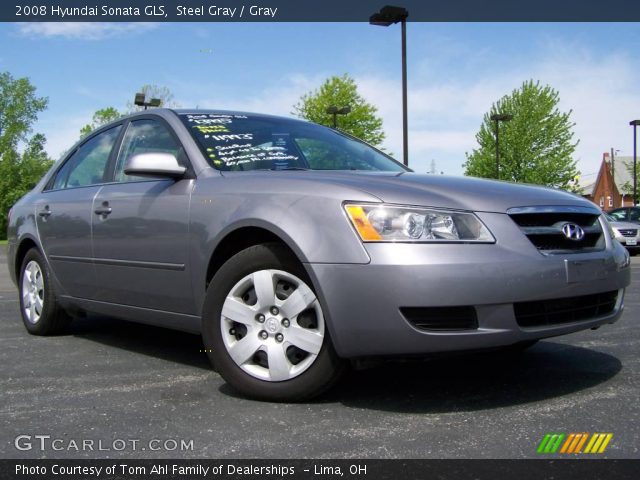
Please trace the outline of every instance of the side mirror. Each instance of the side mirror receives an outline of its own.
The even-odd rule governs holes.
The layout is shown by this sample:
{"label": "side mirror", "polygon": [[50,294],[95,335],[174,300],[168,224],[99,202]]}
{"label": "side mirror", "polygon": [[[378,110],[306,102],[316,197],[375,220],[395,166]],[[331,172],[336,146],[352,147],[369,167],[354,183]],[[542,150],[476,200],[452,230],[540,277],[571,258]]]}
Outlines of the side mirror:
{"label": "side mirror", "polygon": [[125,167],[124,172],[129,175],[148,176],[155,176],[175,178],[180,178],[185,174],[186,168],[179,165],[177,159],[173,154],[157,152],[155,153],[146,153],[138,154],[131,157]]}

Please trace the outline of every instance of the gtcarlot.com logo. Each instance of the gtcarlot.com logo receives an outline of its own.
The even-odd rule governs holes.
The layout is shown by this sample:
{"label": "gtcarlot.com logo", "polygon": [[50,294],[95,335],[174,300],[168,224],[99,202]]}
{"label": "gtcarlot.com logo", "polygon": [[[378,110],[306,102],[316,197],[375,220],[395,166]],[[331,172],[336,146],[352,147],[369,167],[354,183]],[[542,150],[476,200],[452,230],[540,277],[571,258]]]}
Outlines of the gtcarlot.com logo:
{"label": "gtcarlot.com logo", "polygon": [[613,437],[613,433],[571,433],[567,434],[563,433],[547,433],[542,439],[538,446],[537,451],[538,454],[579,454],[583,453],[588,454],[602,454],[605,450]]}
{"label": "gtcarlot.com logo", "polygon": [[143,440],[134,438],[117,438],[109,440],[80,438],[57,438],[50,435],[18,435],[14,440],[14,447],[20,451],[29,451],[33,450],[46,451],[167,451],[194,451],[194,439],[175,439],[171,438]]}

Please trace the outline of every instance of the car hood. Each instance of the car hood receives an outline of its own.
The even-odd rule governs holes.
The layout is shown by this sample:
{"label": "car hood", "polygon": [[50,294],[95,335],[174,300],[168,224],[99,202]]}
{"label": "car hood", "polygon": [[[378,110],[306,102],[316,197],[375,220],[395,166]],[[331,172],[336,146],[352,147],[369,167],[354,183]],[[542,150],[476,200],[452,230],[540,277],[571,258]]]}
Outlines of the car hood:
{"label": "car hood", "polygon": [[622,221],[609,221],[609,224],[613,227],[617,229],[636,229],[640,228],[638,224]]}
{"label": "car hood", "polygon": [[317,171],[292,171],[281,171],[223,172],[224,176],[234,177],[239,176],[248,179],[252,177],[269,177],[272,181],[277,179],[280,186],[296,181],[317,183],[313,188],[326,189],[333,185],[346,187],[370,194],[387,203],[416,205],[478,211],[505,213],[509,208],[529,206],[581,206],[600,211],[593,203],[578,196],[564,191],[526,184],[519,184],[468,177],[457,177],[438,175],[428,175],[405,172]]}

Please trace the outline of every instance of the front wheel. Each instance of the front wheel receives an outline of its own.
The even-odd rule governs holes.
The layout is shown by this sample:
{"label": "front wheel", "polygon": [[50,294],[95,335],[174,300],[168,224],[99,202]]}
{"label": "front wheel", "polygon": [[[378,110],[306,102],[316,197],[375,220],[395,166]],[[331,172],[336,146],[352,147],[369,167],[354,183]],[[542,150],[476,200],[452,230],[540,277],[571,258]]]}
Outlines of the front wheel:
{"label": "front wheel", "polygon": [[322,309],[304,269],[285,247],[275,244],[253,246],[238,253],[224,264],[216,274],[208,287],[203,312],[203,340],[211,361],[222,376],[230,385],[245,395],[259,399],[277,401],[299,401],[318,395],[335,381],[343,369],[343,364],[333,349]]}

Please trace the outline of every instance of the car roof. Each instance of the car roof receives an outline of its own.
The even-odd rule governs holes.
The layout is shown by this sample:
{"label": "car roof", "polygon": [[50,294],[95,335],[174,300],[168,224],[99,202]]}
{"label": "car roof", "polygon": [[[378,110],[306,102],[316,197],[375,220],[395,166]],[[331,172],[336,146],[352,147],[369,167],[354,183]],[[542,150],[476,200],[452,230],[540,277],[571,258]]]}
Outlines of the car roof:
{"label": "car roof", "polygon": [[153,107],[149,109],[133,112],[122,116],[117,119],[99,127],[94,131],[102,130],[109,126],[116,124],[120,122],[140,116],[153,115],[157,115],[165,118],[170,117],[175,117],[175,115],[200,115],[204,114],[221,115],[238,115],[249,116],[255,118],[259,118],[289,121],[304,124],[315,124],[306,120],[298,118],[244,111],[209,109],[174,109],[158,107]]}
{"label": "car roof", "polygon": [[305,123],[307,124],[311,122],[297,118],[261,113],[241,111],[229,110],[207,109],[164,109],[169,110],[179,115],[186,115],[190,114],[195,115],[199,115],[203,114],[210,115],[238,115],[249,116],[255,118],[274,119]]}
{"label": "car roof", "polygon": [[100,126],[93,131],[88,136],[82,138],[71,147],[72,149],[89,137],[106,130],[119,123],[139,117],[154,115],[167,119],[182,115],[186,115],[190,114],[195,115],[209,114],[220,115],[237,115],[250,116],[254,118],[259,118],[286,121],[309,125],[311,124],[326,128],[325,126],[316,124],[302,119],[259,113],[229,110],[205,109],[173,109],[158,107],[153,107],[149,109],[133,112],[122,116],[117,119]]}

